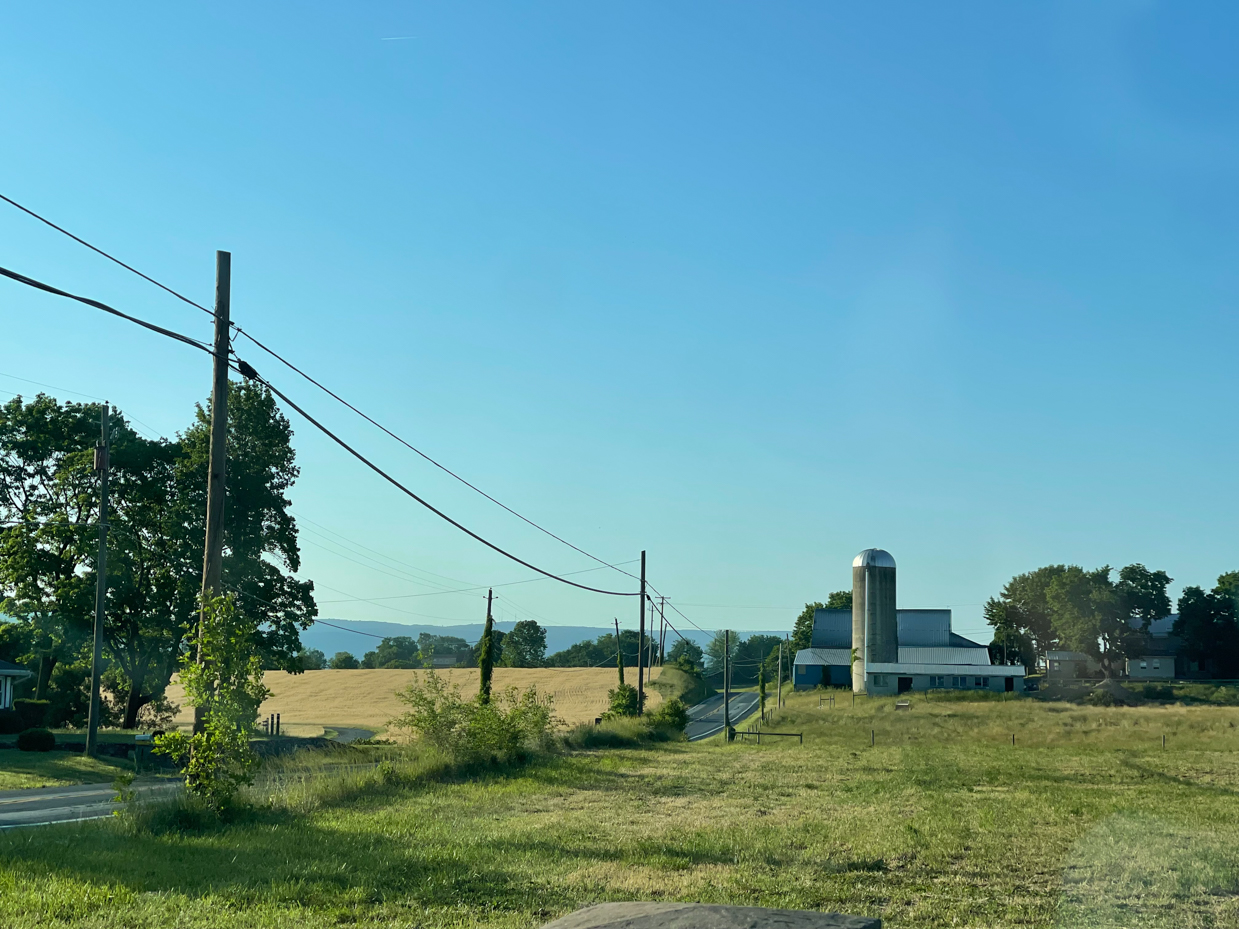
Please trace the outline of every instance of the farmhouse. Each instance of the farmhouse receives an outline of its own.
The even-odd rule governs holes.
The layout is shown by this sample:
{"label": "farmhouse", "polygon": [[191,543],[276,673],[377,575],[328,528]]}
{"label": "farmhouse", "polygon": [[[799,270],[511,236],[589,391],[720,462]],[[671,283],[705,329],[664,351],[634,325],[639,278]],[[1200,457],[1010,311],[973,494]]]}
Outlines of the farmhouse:
{"label": "farmhouse", "polygon": [[811,645],[795,655],[793,685],[798,688],[851,685],[855,693],[902,693],[910,690],[957,689],[1023,692],[1025,669],[1019,665],[993,665],[987,647],[952,632],[950,609],[895,609],[895,561],[889,553],[877,548],[862,551],[853,561],[853,610],[816,610]]}

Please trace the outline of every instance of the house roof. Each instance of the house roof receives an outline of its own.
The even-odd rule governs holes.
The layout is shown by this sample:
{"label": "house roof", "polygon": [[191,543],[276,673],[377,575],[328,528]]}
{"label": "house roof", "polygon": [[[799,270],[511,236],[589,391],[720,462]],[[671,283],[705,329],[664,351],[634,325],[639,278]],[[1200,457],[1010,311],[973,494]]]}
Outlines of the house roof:
{"label": "house roof", "polygon": [[31,672],[13,663],[2,660],[0,660],[0,676],[20,677],[22,678],[31,676]]}

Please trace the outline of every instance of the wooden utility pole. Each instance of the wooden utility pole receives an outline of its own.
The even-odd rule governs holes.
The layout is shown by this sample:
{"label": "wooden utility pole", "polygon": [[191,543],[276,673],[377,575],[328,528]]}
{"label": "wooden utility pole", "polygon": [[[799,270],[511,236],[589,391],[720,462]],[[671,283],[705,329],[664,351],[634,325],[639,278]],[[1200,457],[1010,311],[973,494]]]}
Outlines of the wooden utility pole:
{"label": "wooden utility pole", "polygon": [[[204,599],[219,596],[221,591],[228,419],[227,414],[230,329],[230,252],[217,251],[217,259],[213,383],[211,399],[211,423],[209,453],[209,469],[202,595]],[[200,610],[197,660],[201,664],[204,615]],[[194,731],[202,731],[204,708],[195,707]]]}
{"label": "wooden utility pole", "polygon": [[783,659],[783,643],[779,644],[779,661],[776,708],[782,708]]}
{"label": "wooden utility pole", "polygon": [[479,688],[479,701],[484,704],[489,703],[491,697],[493,670],[493,617],[492,613],[493,589],[489,589],[487,597],[487,609],[483,635],[480,641],[479,658],[480,679]]}
{"label": "wooden utility pole", "polygon": [[665,635],[666,631],[665,610],[665,606],[666,596],[660,596],[660,631],[659,664],[661,668],[665,661]]}
{"label": "wooden utility pole", "polygon": [[638,715],[642,715],[644,708],[643,650],[645,631],[646,570],[646,553],[643,549],[641,556],[639,606],[639,622],[637,647],[638,699]]}
{"label": "wooden utility pole", "polygon": [[724,629],[723,679],[724,700],[723,704],[724,714],[724,733],[725,741],[731,741],[731,729],[729,703],[730,694],[729,681],[730,674],[729,641],[729,631]]}
{"label": "wooden utility pole", "polygon": [[617,616],[615,619],[616,638],[617,652],[618,678],[621,687],[625,684],[624,675],[624,669],[622,647],[620,640],[620,633]]}
{"label": "wooden utility pole", "polygon": [[110,458],[110,406],[104,403],[101,410],[101,439],[95,449],[94,458],[94,469],[100,476],[99,531],[96,602],[94,622],[91,676],[91,690],[86,741],[86,754],[92,756],[96,754],[100,711],[100,680],[102,672],[102,648],[107,586],[107,551],[108,505]]}

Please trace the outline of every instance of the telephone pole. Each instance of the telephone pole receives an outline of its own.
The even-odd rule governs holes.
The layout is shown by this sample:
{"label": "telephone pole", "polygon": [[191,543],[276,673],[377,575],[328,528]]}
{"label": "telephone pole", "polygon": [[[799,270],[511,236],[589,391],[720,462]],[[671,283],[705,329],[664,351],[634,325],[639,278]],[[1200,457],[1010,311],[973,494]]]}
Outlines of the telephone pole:
{"label": "telephone pole", "polygon": [[729,706],[730,689],[729,684],[730,661],[729,656],[729,631],[724,629],[723,679],[724,699],[723,703],[724,715],[724,736],[726,742],[731,741],[731,730]]}
{"label": "telephone pole", "polygon": [[[217,265],[213,376],[207,505],[202,592],[203,598],[218,596],[221,592],[227,440],[227,414],[230,331],[230,252],[217,251]],[[202,731],[204,711],[203,707],[195,707],[194,732]],[[200,610],[197,659],[200,664],[203,660],[201,648],[204,616]]]}
{"label": "telephone pole", "polygon": [[779,643],[779,661],[776,708],[782,708],[782,693],[783,671],[783,643]]}
{"label": "telephone pole", "polygon": [[617,659],[619,684],[621,687],[625,684],[624,675],[624,669],[622,647],[620,640],[620,631],[617,617],[615,617],[616,640],[617,650]]}
{"label": "telephone pole", "polygon": [[665,606],[666,596],[660,596],[660,634],[659,657],[659,664],[661,668],[665,661],[665,634],[666,630],[665,611]]}
{"label": "telephone pole", "polygon": [[93,647],[91,671],[91,691],[86,742],[86,754],[92,756],[96,754],[100,711],[100,682],[102,671],[102,648],[107,586],[107,549],[110,434],[110,406],[104,403],[101,410],[101,439],[94,451],[94,470],[100,474],[99,530],[96,602],[93,635]]}
{"label": "telephone pole", "polygon": [[646,552],[642,550],[641,555],[639,605],[639,623],[637,649],[638,699],[638,715],[642,715],[644,708],[643,655],[643,647],[645,631],[646,570]]}

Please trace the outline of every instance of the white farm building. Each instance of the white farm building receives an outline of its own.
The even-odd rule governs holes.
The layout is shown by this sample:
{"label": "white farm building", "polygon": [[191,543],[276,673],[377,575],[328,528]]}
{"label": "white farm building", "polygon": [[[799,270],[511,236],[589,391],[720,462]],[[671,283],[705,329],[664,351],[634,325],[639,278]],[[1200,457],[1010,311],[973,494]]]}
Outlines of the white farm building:
{"label": "white farm building", "polygon": [[895,559],[882,549],[866,549],[853,562],[853,605],[851,611],[820,609],[815,612],[811,647],[797,652],[794,662],[794,687],[851,686],[856,693],[893,694],[914,690],[957,689],[1023,692],[1025,669],[1019,665],[992,665],[987,647],[952,632],[950,609],[896,609]]}

